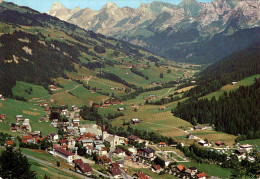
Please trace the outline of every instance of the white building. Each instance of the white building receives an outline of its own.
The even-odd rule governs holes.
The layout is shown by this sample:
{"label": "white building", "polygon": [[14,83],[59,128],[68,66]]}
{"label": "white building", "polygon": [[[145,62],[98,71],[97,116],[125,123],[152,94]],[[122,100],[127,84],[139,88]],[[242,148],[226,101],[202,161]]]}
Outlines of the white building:
{"label": "white building", "polygon": [[72,163],[75,158],[75,155],[71,152],[64,149],[60,147],[56,147],[58,148],[53,148],[54,156],[57,156],[65,160],[69,163]]}

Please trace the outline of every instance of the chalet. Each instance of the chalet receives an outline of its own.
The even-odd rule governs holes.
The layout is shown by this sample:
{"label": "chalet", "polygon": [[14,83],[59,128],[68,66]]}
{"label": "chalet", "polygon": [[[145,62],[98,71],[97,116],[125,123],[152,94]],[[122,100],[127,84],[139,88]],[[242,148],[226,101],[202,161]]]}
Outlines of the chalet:
{"label": "chalet", "polygon": [[184,165],[177,165],[175,169],[176,171],[181,172],[185,171],[186,169]]}
{"label": "chalet", "polygon": [[225,146],[225,143],[221,142],[222,141],[218,141],[214,143],[218,146]]}
{"label": "chalet", "polygon": [[159,173],[164,169],[159,165],[153,165],[151,168],[152,171],[158,173]]}
{"label": "chalet", "polygon": [[22,136],[22,142],[26,144],[29,143],[35,143],[35,139],[31,136],[33,135],[24,135],[26,136]]}
{"label": "chalet", "polygon": [[18,130],[18,126],[17,125],[15,126],[10,128],[11,132],[17,132]]}
{"label": "chalet", "polygon": [[205,142],[204,140],[201,140],[197,143],[200,144],[202,146],[210,147],[211,146],[210,143]]}
{"label": "chalet", "polygon": [[48,122],[49,121],[48,117],[44,117],[40,118],[39,122]]}
{"label": "chalet", "polygon": [[79,110],[78,106],[74,105],[71,106],[73,107],[71,107],[73,111],[78,111]]}
{"label": "chalet", "polygon": [[6,114],[1,114],[0,117],[0,119],[5,120],[6,118]]}
{"label": "chalet", "polygon": [[55,147],[57,148],[53,148],[54,154],[54,156],[57,156],[61,158],[66,160],[68,163],[72,163],[72,161],[73,161],[75,157],[73,153],[69,151],[65,150],[64,149],[60,147]]}
{"label": "chalet", "polygon": [[78,113],[74,115],[74,119],[79,119],[80,117],[80,113],[79,115]]}
{"label": "chalet", "polygon": [[21,130],[24,131],[30,130],[29,129],[29,125],[27,123],[23,123],[22,127],[21,125]]}
{"label": "chalet", "polygon": [[131,119],[131,123],[134,124],[139,124],[140,123],[139,119]]}
{"label": "chalet", "polygon": [[113,152],[113,156],[116,157],[124,157],[125,155],[125,151],[121,150],[123,149],[118,148]]}
{"label": "chalet", "polygon": [[78,119],[73,119],[73,123],[74,127],[78,127],[80,122],[80,120]]}
{"label": "chalet", "polygon": [[87,163],[80,163],[82,164],[77,164],[75,167],[76,171],[81,173],[85,175],[92,175],[92,167]]}
{"label": "chalet", "polygon": [[82,145],[83,147],[90,146],[90,145],[93,146],[93,140],[89,139],[90,140],[81,140]]}
{"label": "chalet", "polygon": [[120,101],[118,100],[114,100],[110,103],[112,103],[112,105],[116,105],[120,103]]}
{"label": "chalet", "polygon": [[110,158],[109,158],[106,156],[101,156],[99,157],[98,158],[98,163],[102,165],[110,164],[111,162]]}
{"label": "chalet", "polygon": [[195,176],[197,172],[197,168],[195,167],[192,167],[188,168],[184,171],[185,175],[185,176],[190,177],[194,176],[194,174]]}
{"label": "chalet", "polygon": [[233,82],[230,84],[235,85],[237,84],[237,82]]}
{"label": "chalet", "polygon": [[247,152],[247,150],[245,149],[239,149],[235,150],[235,153],[238,154],[238,158],[245,158],[245,156]]}
{"label": "chalet", "polygon": [[202,129],[208,130],[212,130],[212,126],[204,126],[204,128]]}
{"label": "chalet", "polygon": [[75,168],[78,164],[79,165],[83,164],[83,160],[81,159],[75,159],[77,160],[73,160],[73,163],[75,164]]}
{"label": "chalet", "polygon": [[103,103],[102,108],[106,108],[110,106],[110,104],[104,104]]}
{"label": "chalet", "polygon": [[132,178],[135,179],[150,179],[150,177],[142,172],[141,171],[136,173],[135,173]]}
{"label": "chalet", "polygon": [[93,146],[92,145],[88,145],[84,148],[86,149],[86,153],[90,155],[92,154],[93,150]]}
{"label": "chalet", "polygon": [[240,145],[240,149],[244,149],[248,152],[249,152],[253,149],[252,145],[246,144],[244,145]]}
{"label": "chalet", "polygon": [[0,96],[0,100],[5,100],[5,98],[1,93]]}
{"label": "chalet", "polygon": [[58,141],[59,137],[58,134],[54,133],[51,133],[50,136],[51,140],[54,141]]}
{"label": "chalet", "polygon": [[164,142],[160,142],[158,145],[158,147],[166,147],[166,143]]}
{"label": "chalet", "polygon": [[121,178],[122,177],[122,173],[119,167],[111,167],[111,173],[114,179],[115,178]]}
{"label": "chalet", "polygon": [[201,130],[205,127],[202,126],[194,126],[194,130]]}
{"label": "chalet", "polygon": [[196,139],[197,137],[192,134],[189,134],[185,137],[188,139]]}
{"label": "chalet", "polygon": [[54,85],[50,85],[49,88],[52,92],[53,91],[57,90],[57,87]]}
{"label": "chalet", "polygon": [[124,108],[118,108],[118,111],[124,111],[126,109]]}
{"label": "chalet", "polygon": [[14,144],[12,140],[8,141],[6,141],[5,144],[5,146],[9,147],[13,145]]}
{"label": "chalet", "polygon": [[58,123],[58,119],[52,119],[52,122],[57,123]]}
{"label": "chalet", "polygon": [[163,106],[164,107],[159,107],[159,110],[165,110],[167,108]]}
{"label": "chalet", "polygon": [[139,137],[134,135],[130,135],[127,139],[128,139],[130,143],[136,141],[138,141],[140,138]]}
{"label": "chalet", "polygon": [[16,115],[16,118],[17,122],[24,122],[25,118],[24,119],[23,115]]}
{"label": "chalet", "polygon": [[203,172],[195,175],[196,179],[206,179],[207,177],[207,175]]}
{"label": "chalet", "polygon": [[139,156],[147,159],[153,159],[155,156],[155,150],[149,147],[144,147],[138,150],[138,152]]}

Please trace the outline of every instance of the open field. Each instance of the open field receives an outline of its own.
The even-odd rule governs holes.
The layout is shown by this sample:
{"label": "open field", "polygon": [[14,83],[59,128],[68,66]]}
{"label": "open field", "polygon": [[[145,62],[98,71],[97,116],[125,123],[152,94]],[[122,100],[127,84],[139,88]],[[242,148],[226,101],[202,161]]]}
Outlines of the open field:
{"label": "open field", "polygon": [[46,165],[41,164],[32,159],[28,159],[29,163],[30,161],[31,166],[31,170],[36,172],[36,177],[39,179],[44,179],[44,177],[45,175],[50,177],[51,178],[59,178],[70,179],[74,178],[76,179],[77,177],[72,176],[64,172],[52,167],[50,167]]}
{"label": "open field", "polygon": [[242,80],[237,82],[237,84],[233,85],[229,84],[225,86],[224,86],[219,90],[215,92],[214,92],[200,98],[202,99],[206,98],[210,100],[214,95],[217,100],[224,92],[228,92],[236,90],[240,87],[238,86],[249,86],[253,84],[256,77],[260,77],[259,73],[258,75],[254,75],[250,77],[248,77]]}
{"label": "open field", "polygon": [[[33,98],[42,98],[49,99],[49,95],[48,91],[41,86],[35,85],[30,83],[19,81],[17,81],[15,86],[12,89],[12,93],[13,91],[14,96],[18,96],[23,97],[28,100],[32,99]],[[32,89],[31,94],[28,93],[30,93],[30,89]]]}
{"label": "open field", "polygon": [[43,108],[33,105],[32,104],[16,100],[10,99],[7,100],[9,101],[1,101],[0,104],[2,104],[2,106],[0,109],[0,114],[6,114],[8,119],[4,121],[7,121],[3,123],[0,125],[0,131],[9,133],[15,136],[16,136],[16,133],[11,133],[10,131],[10,127],[12,123],[16,123],[16,115],[22,115],[26,118],[30,119],[30,124],[32,128],[33,131],[37,130],[42,132],[43,137],[44,136],[51,133],[52,132],[57,132],[57,128],[55,128],[51,127],[49,122],[39,122],[40,117],[41,117],[45,114],[43,110]]}
{"label": "open field", "polygon": [[221,141],[230,146],[232,146],[235,142],[236,136],[229,134],[215,131],[201,130],[195,130],[193,131],[189,131],[189,133],[191,133],[200,138],[204,140],[204,139],[208,139],[211,142]]}
{"label": "open field", "polygon": [[181,93],[189,90],[194,87],[196,86],[187,86],[189,87],[182,88],[175,91],[176,92]]}
{"label": "open field", "polygon": [[223,178],[230,178],[231,176],[231,171],[229,169],[221,168],[220,166],[208,164],[198,163],[194,161],[189,161],[191,162],[183,162],[185,163],[180,162],[177,164],[182,164],[186,166],[184,167],[193,167],[195,166],[199,171],[204,172],[208,175],[206,176],[217,176]]}
{"label": "open field", "polygon": [[154,106],[146,105],[144,106],[139,106],[137,112],[133,112],[130,108],[125,111],[124,113],[125,115],[113,120],[112,124],[118,126],[122,126],[123,121],[128,122],[133,118],[138,118],[141,122],[141,123],[137,125],[132,125],[131,123],[131,127],[138,129],[143,129],[152,130],[158,132],[163,135],[172,137],[185,135],[186,133],[179,129],[180,128],[187,127],[191,127],[191,124],[183,120],[173,116],[170,111],[159,111],[157,106]]}

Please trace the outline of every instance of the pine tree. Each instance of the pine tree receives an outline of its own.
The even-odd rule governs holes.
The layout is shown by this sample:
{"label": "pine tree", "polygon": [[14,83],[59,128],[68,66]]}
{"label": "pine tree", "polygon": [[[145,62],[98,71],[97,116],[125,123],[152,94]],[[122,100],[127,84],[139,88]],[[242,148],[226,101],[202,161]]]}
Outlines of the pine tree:
{"label": "pine tree", "polygon": [[30,166],[31,166],[27,159],[27,157],[22,154],[20,150],[16,150],[12,148],[7,148],[1,153],[0,160],[0,176],[3,178],[23,178],[34,179],[36,178],[36,174],[34,171],[30,171]]}

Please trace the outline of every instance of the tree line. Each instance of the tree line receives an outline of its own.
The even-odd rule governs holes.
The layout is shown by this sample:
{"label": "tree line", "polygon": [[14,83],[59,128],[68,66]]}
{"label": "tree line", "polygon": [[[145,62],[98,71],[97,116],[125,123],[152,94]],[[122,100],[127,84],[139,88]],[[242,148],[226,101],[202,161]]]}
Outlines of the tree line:
{"label": "tree line", "polygon": [[193,117],[198,121],[196,122],[203,124],[207,123],[214,124],[217,131],[220,131],[235,135],[239,135],[242,136],[241,139],[249,139],[260,138],[260,100],[259,96],[260,92],[260,80],[256,80],[254,84],[248,87],[242,86],[236,91],[230,92],[229,94],[226,92],[220,96],[218,100],[214,97],[210,100],[206,99],[201,99],[193,98],[189,99],[184,102],[179,102],[176,108],[172,111],[174,115],[183,119],[187,121],[192,122]]}
{"label": "tree line", "polygon": [[260,41],[239,52],[233,54],[210,66],[198,74],[198,78],[196,81],[196,86],[188,91],[187,96],[192,96],[194,95],[198,97],[203,96],[212,92],[219,90],[221,87],[234,81],[237,81],[253,75],[255,74],[259,74],[260,70],[260,60],[259,62],[260,54]]}

